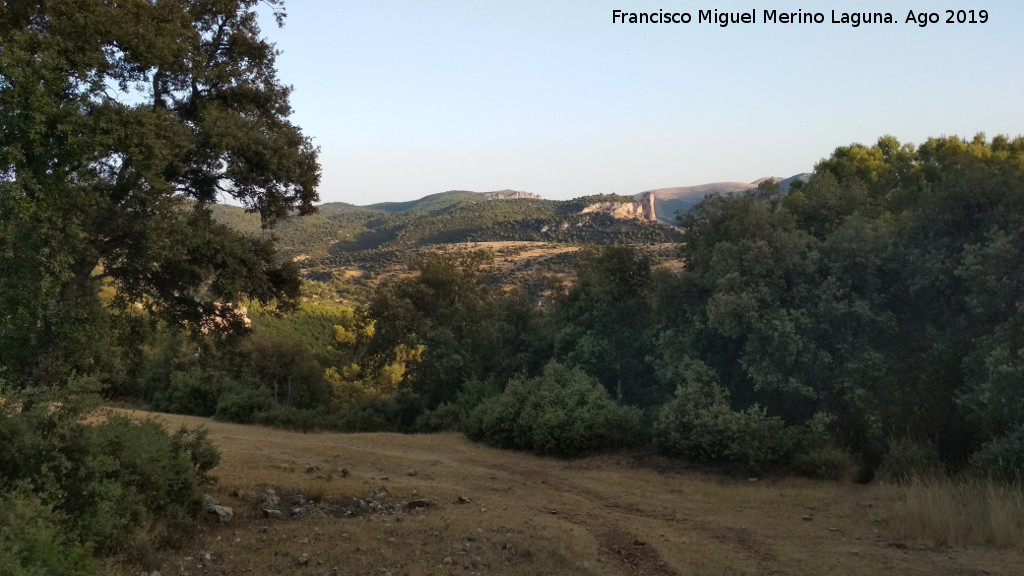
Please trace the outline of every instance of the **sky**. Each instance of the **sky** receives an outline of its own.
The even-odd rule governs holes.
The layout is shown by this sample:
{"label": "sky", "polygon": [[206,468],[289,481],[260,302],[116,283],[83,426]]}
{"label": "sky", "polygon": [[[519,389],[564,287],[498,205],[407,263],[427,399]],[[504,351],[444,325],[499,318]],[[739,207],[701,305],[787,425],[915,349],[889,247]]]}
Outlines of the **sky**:
{"label": "sky", "polygon": [[[523,190],[556,200],[601,193],[633,194],[651,189],[806,173],[839,146],[875,143],[883,134],[916,144],[934,136],[1024,135],[1024,1],[990,0],[981,4],[925,1],[846,1],[618,0],[375,0],[371,1],[289,0],[283,29],[266,18],[263,33],[281,52],[278,61],[279,79],[292,87],[293,119],[321,150],[321,201],[357,204],[409,200],[448,190]],[[628,12],[686,12],[693,18],[689,24],[628,24],[612,22],[613,10]],[[822,24],[765,24],[764,10],[822,12]],[[757,24],[698,23],[699,10],[756,13]],[[896,24],[832,24],[833,10],[838,20],[844,12],[891,12]],[[946,24],[946,10],[988,10],[987,23]],[[940,22],[922,26],[904,21],[909,12],[937,12]]]}

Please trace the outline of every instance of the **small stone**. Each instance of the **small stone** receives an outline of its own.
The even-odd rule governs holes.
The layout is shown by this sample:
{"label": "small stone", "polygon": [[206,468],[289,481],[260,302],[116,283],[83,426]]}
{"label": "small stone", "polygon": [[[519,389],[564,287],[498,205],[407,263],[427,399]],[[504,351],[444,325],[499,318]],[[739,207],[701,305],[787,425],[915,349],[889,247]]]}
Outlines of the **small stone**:
{"label": "small stone", "polygon": [[306,555],[302,555],[298,557],[296,561],[297,565],[302,566],[306,566],[309,562],[310,558]]}
{"label": "small stone", "polygon": [[410,469],[406,471],[405,470],[405,475],[408,476],[413,477],[418,475],[418,471],[415,469]]}
{"label": "small stone", "polygon": [[471,498],[470,498],[466,496],[459,495],[456,500],[456,503],[461,504],[467,504],[472,502]]}
{"label": "small stone", "polygon": [[230,522],[233,518],[233,509],[225,506],[216,505],[208,508],[208,512],[217,516],[218,520],[222,523]]}
{"label": "small stone", "polygon": [[453,560],[451,556],[446,556],[442,561],[443,564],[452,564],[453,562]]}
{"label": "small stone", "polygon": [[276,509],[280,499],[273,488],[265,488],[261,495],[261,504],[264,509]]}
{"label": "small stone", "polygon": [[264,508],[263,511],[264,515],[268,518],[278,519],[284,517],[281,511],[274,509],[268,509]]}
{"label": "small stone", "polygon": [[801,518],[805,521],[812,521],[813,519],[813,515],[809,514],[805,515]]}

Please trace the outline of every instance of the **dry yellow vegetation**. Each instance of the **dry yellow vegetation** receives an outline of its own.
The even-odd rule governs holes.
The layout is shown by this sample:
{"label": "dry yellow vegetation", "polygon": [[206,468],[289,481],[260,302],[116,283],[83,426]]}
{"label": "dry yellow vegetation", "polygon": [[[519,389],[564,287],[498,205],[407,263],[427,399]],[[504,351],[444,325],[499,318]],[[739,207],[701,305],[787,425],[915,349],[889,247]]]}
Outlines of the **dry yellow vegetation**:
{"label": "dry yellow vegetation", "polygon": [[[452,433],[428,435],[301,433],[222,423],[194,417],[157,415],[169,427],[204,425],[223,456],[213,497],[235,510],[234,519],[224,525],[211,518],[204,521],[198,538],[182,550],[165,552],[129,551],[111,569],[115,575],[157,570],[164,576],[189,574],[403,575],[467,574],[530,575],[920,574],[1023,574],[1021,548],[945,547],[903,540],[894,526],[900,507],[899,491],[891,486],[818,482],[794,478],[736,479],[696,471],[649,453],[630,451],[565,461],[487,448]],[[282,518],[267,518],[261,507],[261,494],[270,486],[281,499]]]}

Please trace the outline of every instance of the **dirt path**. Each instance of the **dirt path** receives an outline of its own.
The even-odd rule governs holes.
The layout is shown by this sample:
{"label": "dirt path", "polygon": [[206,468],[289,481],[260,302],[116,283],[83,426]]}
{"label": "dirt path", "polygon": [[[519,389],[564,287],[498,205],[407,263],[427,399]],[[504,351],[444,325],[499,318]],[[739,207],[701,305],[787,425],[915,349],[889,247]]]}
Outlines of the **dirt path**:
{"label": "dirt path", "polygon": [[[198,541],[178,553],[135,553],[134,565],[117,568],[122,575],[157,570],[164,574],[306,574],[310,575],[549,574],[680,576],[694,574],[921,574],[1024,574],[1024,564],[1015,553],[986,550],[928,549],[893,540],[886,527],[896,492],[886,487],[814,482],[797,479],[747,481],[688,472],[651,454],[621,453],[571,461],[555,460],[487,448],[466,441],[461,435],[305,434],[218,423],[198,418],[159,416],[170,426],[205,424],[223,454],[214,497],[235,509],[236,517],[229,524],[205,523]],[[260,507],[260,495],[269,486],[281,496],[283,519],[266,518]],[[353,508],[383,487],[387,492],[376,511]]]}

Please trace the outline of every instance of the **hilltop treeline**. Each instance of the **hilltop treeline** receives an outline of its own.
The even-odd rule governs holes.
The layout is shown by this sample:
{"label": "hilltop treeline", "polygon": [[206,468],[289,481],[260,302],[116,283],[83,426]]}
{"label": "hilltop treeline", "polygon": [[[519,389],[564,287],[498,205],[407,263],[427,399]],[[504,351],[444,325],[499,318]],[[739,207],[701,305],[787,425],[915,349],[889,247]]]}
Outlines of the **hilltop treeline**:
{"label": "hilltop treeline", "polygon": [[380,204],[364,207],[337,203],[321,205],[319,214],[287,219],[272,230],[261,230],[259,218],[238,208],[223,206],[214,206],[214,216],[220,222],[248,235],[275,239],[284,258],[299,258],[299,265],[306,268],[357,265],[364,270],[379,271],[386,268],[381,262],[401,261],[411,265],[407,253],[412,249],[433,245],[470,242],[513,241],[536,241],[585,244],[633,243],[652,244],[679,241],[679,230],[661,223],[646,223],[634,220],[618,220],[606,213],[580,213],[589,205],[601,202],[634,203],[633,198],[619,195],[593,195],[565,201],[529,199],[486,199],[483,194],[453,191],[410,202]]}
{"label": "hilltop treeline", "polygon": [[112,394],[140,398],[159,409],[291,427],[399,431],[454,429],[499,446],[570,455],[611,446],[651,442],[664,453],[687,459],[722,462],[749,473],[785,465],[812,475],[834,476],[858,462],[865,480],[878,470],[895,475],[918,469],[971,469],[1012,479],[1021,474],[1024,426],[1024,140],[934,138],[915,148],[884,137],[875,146],[845,146],[820,163],[809,181],[782,195],[771,181],[745,193],[711,196],[681,218],[684,271],[672,274],[629,245],[595,246],[579,253],[574,284],[553,283],[551,305],[539,308],[521,293],[489,286],[480,272],[491,256],[484,253],[431,253],[416,262],[414,276],[379,285],[362,306],[306,302],[297,313],[282,316],[252,308],[252,335],[191,339],[166,325],[123,357],[136,359],[104,377]]}

